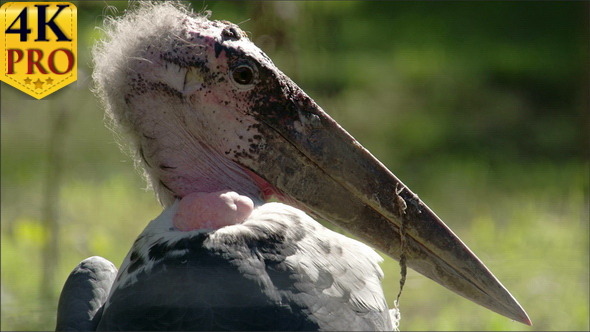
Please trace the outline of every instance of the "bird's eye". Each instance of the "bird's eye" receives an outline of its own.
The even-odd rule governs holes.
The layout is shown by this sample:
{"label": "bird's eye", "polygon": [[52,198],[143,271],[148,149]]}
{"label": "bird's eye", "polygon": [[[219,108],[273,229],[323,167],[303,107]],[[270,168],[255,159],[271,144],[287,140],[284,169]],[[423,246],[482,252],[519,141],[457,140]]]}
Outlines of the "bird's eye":
{"label": "bird's eye", "polygon": [[255,79],[255,73],[253,69],[250,65],[243,64],[238,66],[232,70],[231,75],[234,81],[235,82],[240,85],[249,85],[253,83]]}

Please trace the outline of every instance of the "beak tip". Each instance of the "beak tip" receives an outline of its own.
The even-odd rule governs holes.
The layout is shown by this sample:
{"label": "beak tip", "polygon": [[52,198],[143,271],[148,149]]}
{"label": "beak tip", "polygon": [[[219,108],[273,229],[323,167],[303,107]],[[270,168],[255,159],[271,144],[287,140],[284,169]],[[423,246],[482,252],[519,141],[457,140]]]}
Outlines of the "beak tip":
{"label": "beak tip", "polygon": [[526,312],[521,308],[522,309],[519,316],[520,316],[518,320],[516,320],[528,326],[532,326],[533,324]]}
{"label": "beak tip", "polygon": [[509,306],[510,309],[501,314],[513,320],[524,324],[528,326],[532,326],[532,322],[526,312],[518,302],[511,295],[512,299],[511,303],[512,302]]}

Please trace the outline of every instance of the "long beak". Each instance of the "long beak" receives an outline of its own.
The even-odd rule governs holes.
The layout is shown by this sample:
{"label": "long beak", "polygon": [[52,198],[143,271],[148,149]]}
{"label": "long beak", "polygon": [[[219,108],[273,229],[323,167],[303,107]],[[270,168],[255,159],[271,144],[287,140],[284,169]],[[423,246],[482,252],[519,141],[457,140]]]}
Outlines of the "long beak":
{"label": "long beak", "polygon": [[286,78],[289,94],[268,104],[265,109],[256,111],[261,125],[258,129],[266,139],[266,147],[261,150],[257,162],[251,159],[239,161],[246,167],[270,183],[299,206],[315,216],[337,224],[398,261],[402,254],[402,243],[407,266],[472,301],[511,319],[530,325],[531,321],[519,303],[487,268],[438,216],[393,174],[322,110],[319,106],[291,81]]}

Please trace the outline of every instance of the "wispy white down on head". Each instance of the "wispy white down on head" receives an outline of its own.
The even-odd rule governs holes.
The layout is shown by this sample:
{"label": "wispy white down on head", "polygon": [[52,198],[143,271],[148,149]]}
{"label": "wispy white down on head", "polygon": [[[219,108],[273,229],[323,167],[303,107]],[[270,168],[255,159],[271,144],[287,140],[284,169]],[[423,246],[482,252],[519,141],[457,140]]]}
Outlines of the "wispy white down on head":
{"label": "wispy white down on head", "polygon": [[121,149],[130,154],[137,168],[142,170],[150,188],[157,189],[154,183],[155,179],[150,177],[142,162],[138,146],[140,137],[138,133],[134,131],[130,122],[130,111],[125,99],[125,87],[128,83],[128,74],[131,62],[139,60],[151,61],[143,57],[147,44],[151,47],[160,47],[163,53],[172,40],[178,39],[183,26],[182,22],[188,18],[207,21],[210,12],[199,14],[192,13],[185,5],[174,1],[140,1],[131,3],[130,7],[125,14],[119,17],[109,17],[105,19],[103,28],[104,38],[96,43],[92,51],[94,68],[93,77],[95,85],[94,91],[101,101],[105,110],[105,117],[108,125],[118,136]]}

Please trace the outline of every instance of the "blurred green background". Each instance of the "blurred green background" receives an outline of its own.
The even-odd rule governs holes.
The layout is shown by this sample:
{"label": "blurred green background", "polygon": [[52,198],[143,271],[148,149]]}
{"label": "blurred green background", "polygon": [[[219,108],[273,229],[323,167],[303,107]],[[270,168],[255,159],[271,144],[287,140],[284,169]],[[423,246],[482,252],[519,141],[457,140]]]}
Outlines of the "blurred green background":
{"label": "blurred green background", "polygon": [[[237,22],[277,65],[416,193],[471,247],[527,310],[535,326],[530,327],[513,322],[461,298],[411,270],[401,300],[402,330],[589,330],[589,322],[589,78],[589,2],[282,2],[194,1],[193,10],[212,9],[214,18]],[[75,1],[79,14],[79,81],[38,102],[2,82],[1,121],[1,330],[53,330],[57,298],[67,275],[80,259],[99,254],[119,265],[139,232],[161,209],[126,155],[120,152],[111,132],[104,127],[102,111],[92,93],[90,48],[101,33],[98,27],[106,15],[121,14],[128,3],[107,1]],[[399,265],[386,258],[384,283],[390,306],[398,290]]]}

